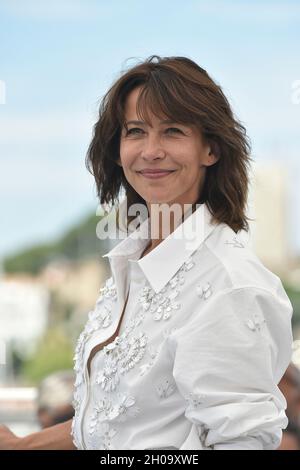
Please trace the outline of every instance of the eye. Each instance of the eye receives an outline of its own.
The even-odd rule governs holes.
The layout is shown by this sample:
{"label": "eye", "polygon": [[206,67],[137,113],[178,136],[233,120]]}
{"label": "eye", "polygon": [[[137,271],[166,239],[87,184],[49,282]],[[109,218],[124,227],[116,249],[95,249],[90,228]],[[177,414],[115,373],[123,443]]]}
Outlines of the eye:
{"label": "eye", "polygon": [[183,132],[179,129],[174,127],[172,128],[168,128],[167,131],[171,130],[177,132],[181,132],[179,133]]}
{"label": "eye", "polygon": [[133,131],[142,131],[142,129],[138,128],[130,128],[132,129],[128,129],[128,132],[127,130],[126,135],[134,134],[137,133]]}
{"label": "eye", "polygon": [[[126,131],[126,136],[134,134],[139,133],[139,131],[144,132],[143,129],[137,128],[130,128],[132,129],[128,129],[127,133]],[[170,131],[177,133],[181,133],[183,132],[179,129],[174,127],[170,128],[167,128],[165,132]]]}

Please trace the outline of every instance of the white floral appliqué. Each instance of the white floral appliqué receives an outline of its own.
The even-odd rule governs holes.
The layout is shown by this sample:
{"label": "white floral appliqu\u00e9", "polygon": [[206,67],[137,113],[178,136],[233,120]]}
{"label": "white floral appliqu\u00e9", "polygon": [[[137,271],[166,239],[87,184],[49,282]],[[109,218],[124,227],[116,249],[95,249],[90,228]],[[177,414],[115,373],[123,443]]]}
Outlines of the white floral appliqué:
{"label": "white floral appliqu\u00e9", "polygon": [[90,445],[93,450],[114,450],[114,448],[111,441],[117,433],[116,429],[111,427],[110,423],[106,422],[102,422],[99,427],[98,432],[91,435],[89,439]]}
{"label": "white floral appliqu\u00e9", "polygon": [[89,423],[89,433],[92,434],[96,431],[99,424],[104,421],[117,421],[123,422],[129,417],[136,417],[140,411],[139,407],[135,406],[136,401],[135,397],[124,394],[117,394],[117,402],[114,404],[110,398],[106,396],[102,399],[99,402],[95,407]]}
{"label": "white floral appliqu\u00e9", "polygon": [[103,352],[105,356],[104,365],[103,369],[98,374],[96,378],[96,383],[105,391],[111,391],[115,390],[120,380],[120,374],[124,374],[133,368],[144,356],[147,342],[147,336],[141,332],[136,336],[128,339],[128,330],[125,330],[121,337],[117,336],[114,341],[103,348]]}
{"label": "white floral appliqu\u00e9", "polygon": [[156,390],[160,398],[166,398],[170,396],[175,390],[176,389],[176,385],[175,382],[170,379],[164,379],[160,384],[156,386]]}
{"label": "white floral appliqu\u00e9", "polygon": [[196,287],[197,293],[199,297],[205,300],[209,298],[212,294],[212,288],[210,283],[208,282],[201,286],[200,285]]}
{"label": "white floral appliqu\u00e9", "polygon": [[230,241],[226,240],[225,244],[231,245],[235,248],[244,248],[244,244],[239,240],[238,241],[237,237],[233,237],[232,241]]}
{"label": "white floral appliqu\u00e9", "polygon": [[196,408],[203,404],[203,401],[205,397],[205,395],[201,394],[196,394],[192,392],[190,392],[190,393],[186,399],[187,405],[191,406],[192,408]]}
{"label": "white floral appliqu\u00e9", "polygon": [[100,289],[100,294],[96,303],[95,309],[89,312],[88,320],[83,331],[79,336],[75,350],[75,354],[73,359],[75,364],[74,368],[76,375],[75,387],[79,386],[83,381],[83,357],[84,345],[86,342],[94,332],[102,328],[106,328],[110,326],[112,322],[111,313],[112,307],[112,303],[102,304],[104,298],[109,299],[113,302],[115,302],[117,297],[116,292],[116,288],[112,277],[106,281],[105,286]]}
{"label": "white floral appliqu\u00e9", "polygon": [[149,362],[140,366],[140,376],[142,376],[144,375],[150,370],[154,363],[158,353],[158,350],[155,350],[149,346],[149,350],[150,360]]}
{"label": "white floral appliqu\u00e9", "polygon": [[253,314],[252,318],[251,318],[246,321],[246,324],[250,330],[255,331],[260,331],[262,327],[263,324],[267,322],[266,321],[263,317],[258,315],[259,314]]}
{"label": "white floral appliqu\u00e9", "polygon": [[172,310],[177,310],[182,306],[176,300],[180,292],[180,287],[184,284],[185,280],[184,273],[192,268],[195,264],[191,257],[181,266],[178,272],[166,285],[158,294],[148,285],[144,286],[137,302],[142,303],[142,307],[145,312],[148,311],[152,314],[155,321],[168,320],[171,316]]}

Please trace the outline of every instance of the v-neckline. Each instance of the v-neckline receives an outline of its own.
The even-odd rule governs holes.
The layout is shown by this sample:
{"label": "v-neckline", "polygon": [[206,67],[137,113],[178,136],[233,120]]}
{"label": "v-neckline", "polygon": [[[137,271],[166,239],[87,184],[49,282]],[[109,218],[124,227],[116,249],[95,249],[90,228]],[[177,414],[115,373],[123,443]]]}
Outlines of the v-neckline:
{"label": "v-neckline", "polygon": [[92,350],[89,356],[87,363],[87,369],[89,377],[90,377],[91,369],[91,363],[97,353],[103,349],[104,347],[113,342],[118,335],[119,333],[123,318],[127,304],[129,295],[129,290],[128,290],[125,302],[124,303],[122,313],[116,330],[115,330],[114,334],[110,336],[107,340],[95,346]]}

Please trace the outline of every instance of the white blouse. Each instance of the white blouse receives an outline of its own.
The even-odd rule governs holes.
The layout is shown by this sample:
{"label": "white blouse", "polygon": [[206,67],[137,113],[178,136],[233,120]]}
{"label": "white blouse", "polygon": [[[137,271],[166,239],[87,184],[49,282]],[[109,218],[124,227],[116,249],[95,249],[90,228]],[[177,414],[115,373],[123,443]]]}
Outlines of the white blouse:
{"label": "white blouse", "polygon": [[[281,442],[282,432],[288,422],[285,412],[287,404],[285,398],[277,386],[291,359],[293,340],[291,326],[292,307],[279,278],[264,267],[246,243],[244,231],[237,234],[225,224],[213,224],[207,207],[203,204],[151,252],[140,258],[150,239],[149,218],[138,229],[104,256],[109,258],[112,275],[100,290],[100,295],[79,338],[74,359],[75,363],[76,379],[73,402],[75,411],[72,427],[73,443],[80,449],[174,449],[189,450],[256,449],[275,450]],[[125,308],[118,336],[92,357],[90,375],[86,365],[93,348],[107,340],[116,332],[125,303]]]}

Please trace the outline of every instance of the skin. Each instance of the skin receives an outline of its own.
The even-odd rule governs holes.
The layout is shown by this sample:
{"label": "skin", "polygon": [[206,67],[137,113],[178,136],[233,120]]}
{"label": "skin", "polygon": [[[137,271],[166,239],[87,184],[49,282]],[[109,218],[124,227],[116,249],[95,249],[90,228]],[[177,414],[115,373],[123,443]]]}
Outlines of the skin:
{"label": "skin", "polygon": [[300,395],[300,373],[298,369],[295,365],[291,363],[287,369],[281,380],[278,385],[281,391],[284,395],[287,401],[287,415],[296,421],[299,421],[299,417],[300,415],[299,411]]}
{"label": "skin", "polygon": [[[199,130],[193,125],[184,125],[177,123],[165,124],[160,121],[168,118],[164,116],[158,117],[150,113],[151,127],[147,123],[135,124],[128,124],[129,135],[126,135],[126,129],[122,128],[120,143],[120,157],[118,164],[122,167],[127,181],[146,202],[150,217],[151,233],[157,234],[151,241],[143,256],[157,246],[163,239],[162,223],[159,219],[159,226],[154,228],[154,205],[165,203],[170,206],[175,203],[180,204],[184,212],[184,204],[192,204],[197,201],[204,182],[207,168],[217,162],[218,158],[214,153],[209,143],[205,142]],[[134,120],[140,120],[137,114],[136,103],[142,87],[137,87],[128,94],[124,109],[126,122]],[[163,178],[155,179],[148,179],[136,172],[144,168],[159,169],[171,169],[176,171]],[[176,226],[176,221],[171,214],[169,224],[172,232]]]}
{"label": "skin", "polygon": [[53,426],[36,433],[31,434],[23,438],[18,437],[14,434],[5,426],[0,426],[0,451],[3,450],[76,450],[71,437],[71,428],[72,420],[67,421],[67,422]]}
{"label": "skin", "polygon": [[284,431],[282,436],[282,440],[280,446],[276,449],[279,450],[300,450],[299,444],[296,436],[292,433]]}

